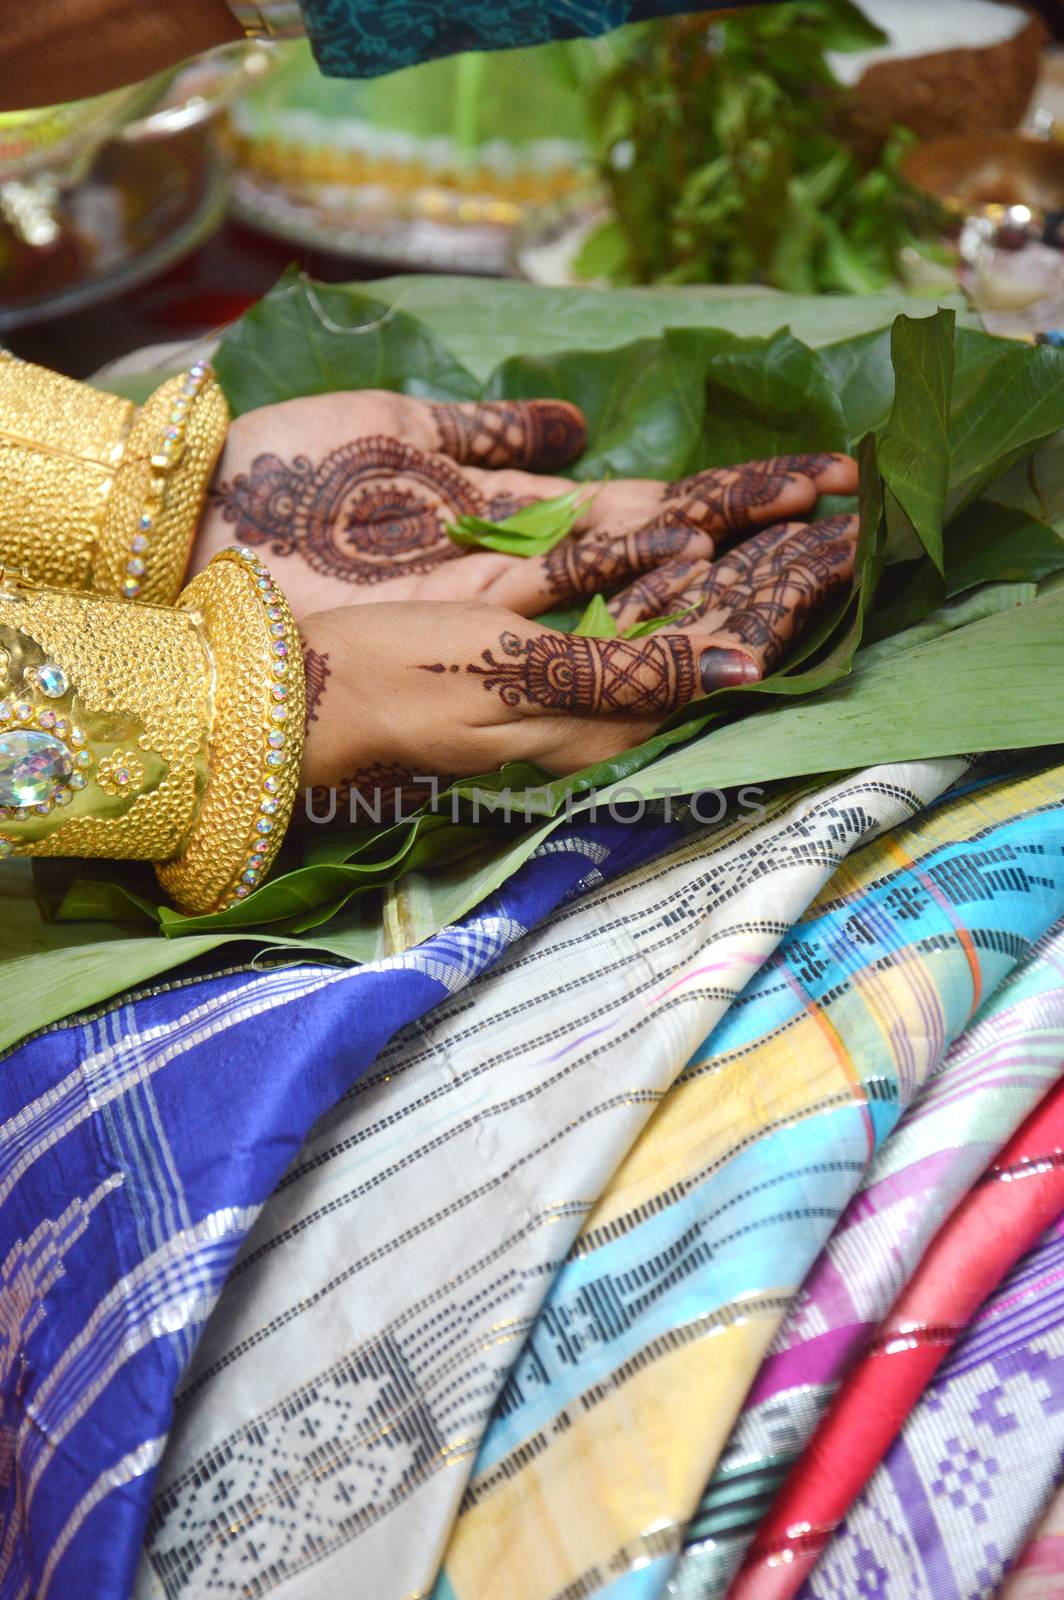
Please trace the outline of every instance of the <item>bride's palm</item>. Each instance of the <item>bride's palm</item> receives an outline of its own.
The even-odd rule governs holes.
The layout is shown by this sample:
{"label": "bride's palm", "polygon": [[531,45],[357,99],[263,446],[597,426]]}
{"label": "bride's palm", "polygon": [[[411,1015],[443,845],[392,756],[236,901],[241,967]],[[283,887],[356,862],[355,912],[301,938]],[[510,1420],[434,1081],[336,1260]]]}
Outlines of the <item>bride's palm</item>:
{"label": "bride's palm", "polygon": [[587,442],[583,418],[573,405],[553,400],[439,404],[384,392],[369,391],[296,400],[249,414],[233,422],[195,554],[196,567],[232,540],[262,548],[298,615],[343,604],[388,600],[484,601],[530,616],[591,594],[609,593],[668,562],[712,560],[721,544],[773,523],[809,514],[820,493],[849,493],[856,488],[856,466],[849,458],[825,454],[792,456],[703,472],[675,484],[636,479],[587,486],[587,500],[572,535],[543,558],[526,559],[464,549],[447,538],[446,526],[465,514],[500,520],[524,504],[567,492],[572,481],[548,475],[576,460]]}

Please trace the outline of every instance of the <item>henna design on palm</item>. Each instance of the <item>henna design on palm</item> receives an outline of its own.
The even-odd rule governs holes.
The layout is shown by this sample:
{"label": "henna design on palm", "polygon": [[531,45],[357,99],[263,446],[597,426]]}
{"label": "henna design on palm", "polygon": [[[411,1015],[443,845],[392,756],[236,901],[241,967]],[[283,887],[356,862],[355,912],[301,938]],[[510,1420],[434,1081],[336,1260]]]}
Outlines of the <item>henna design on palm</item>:
{"label": "henna design on palm", "polygon": [[430,409],[439,433],[441,450],[457,463],[487,468],[511,467],[547,469],[567,465],[581,453],[586,444],[586,426],[576,408],[563,402],[545,400],[484,402],[473,406],[435,405]]}
{"label": "henna design on palm", "polygon": [[326,680],[331,676],[328,653],[316,651],[308,645],[304,645],[302,650],[304,662],[306,690],[306,706],[305,727],[309,728],[310,723],[318,720],[317,709],[325,693]]}
{"label": "henna design on palm", "polygon": [[327,455],[316,467],[306,455],[286,462],[271,453],[256,457],[249,472],[220,485],[214,494],[227,522],[235,523],[238,542],[254,545],[268,544],[275,557],[297,554],[319,573],[356,585],[373,585],[404,576],[421,576],[463,553],[445,535],[445,524],[458,515],[483,515],[484,499],[453,464],[441,456],[428,455],[394,438],[378,436],[350,442]]}
{"label": "henna design on palm", "polygon": [[490,650],[482,651],[481,664],[467,664],[465,672],[481,677],[485,688],[511,707],[527,704],[553,712],[585,714],[663,715],[693,697],[698,680],[694,648],[686,638],[672,636],[635,642],[620,640],[591,640],[562,634],[544,633],[523,641],[513,632],[504,632],[499,640],[502,661]]}
{"label": "henna design on palm", "polygon": [[532,495],[518,495],[501,493],[494,496],[488,501],[483,515],[486,519],[495,523],[502,522],[519,511],[539,503],[537,497]]}

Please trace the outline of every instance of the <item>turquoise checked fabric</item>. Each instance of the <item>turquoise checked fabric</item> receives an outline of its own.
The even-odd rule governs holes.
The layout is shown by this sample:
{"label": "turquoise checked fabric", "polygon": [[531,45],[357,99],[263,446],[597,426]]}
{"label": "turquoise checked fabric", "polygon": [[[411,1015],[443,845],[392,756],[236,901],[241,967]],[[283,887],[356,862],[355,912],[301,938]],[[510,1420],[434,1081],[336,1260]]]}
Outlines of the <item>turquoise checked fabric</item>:
{"label": "turquoise checked fabric", "polygon": [[[475,50],[497,50],[596,35],[628,23],[704,9],[680,0],[379,0],[377,0],[301,0],[304,19],[320,68],[330,77],[364,77],[388,73],[439,56]],[[732,4],[759,4],[762,0],[731,0]]]}

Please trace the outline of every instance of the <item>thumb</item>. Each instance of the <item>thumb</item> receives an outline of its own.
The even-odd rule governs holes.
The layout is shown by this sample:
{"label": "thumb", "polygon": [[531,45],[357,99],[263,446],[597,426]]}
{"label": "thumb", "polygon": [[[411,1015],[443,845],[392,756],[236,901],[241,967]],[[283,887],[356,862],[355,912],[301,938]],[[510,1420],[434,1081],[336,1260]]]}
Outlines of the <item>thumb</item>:
{"label": "thumb", "polygon": [[466,665],[466,673],[479,678],[485,690],[513,709],[539,714],[661,716],[714,689],[756,681],[762,674],[746,652],[710,646],[701,648],[692,636],[669,631],[638,640],[584,638],[551,630],[505,631],[499,637],[498,647],[482,651],[479,660]]}

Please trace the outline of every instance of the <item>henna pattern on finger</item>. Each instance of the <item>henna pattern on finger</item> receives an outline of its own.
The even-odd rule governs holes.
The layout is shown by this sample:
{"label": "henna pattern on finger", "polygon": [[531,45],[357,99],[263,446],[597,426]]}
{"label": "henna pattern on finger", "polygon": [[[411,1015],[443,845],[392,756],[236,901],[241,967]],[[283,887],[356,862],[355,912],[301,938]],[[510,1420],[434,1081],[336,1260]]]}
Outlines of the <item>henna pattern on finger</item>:
{"label": "henna pattern on finger", "polygon": [[694,697],[698,680],[694,646],[685,638],[673,636],[639,641],[595,640],[548,632],[523,640],[510,631],[500,635],[500,661],[490,649],[482,652],[480,664],[467,664],[466,672],[481,678],[486,689],[511,708],[525,704],[560,713],[663,715]]}
{"label": "henna pattern on finger", "polygon": [[547,400],[483,402],[475,405],[435,404],[430,408],[439,434],[441,451],[459,464],[488,468],[511,467],[543,469],[567,465],[581,454],[586,445],[586,427],[579,411],[569,403]]}
{"label": "henna pattern on finger", "polygon": [[441,456],[428,455],[394,438],[378,436],[353,441],[329,453],[316,466],[306,455],[287,462],[270,453],[255,457],[250,471],[220,485],[213,493],[226,521],[235,524],[238,542],[254,545],[267,544],[275,557],[296,554],[318,573],[357,585],[372,585],[407,576],[421,576],[464,553],[446,537],[445,524],[458,515],[483,515],[484,499],[453,464]]}
{"label": "henna pattern on finger", "polygon": [[783,658],[789,646],[816,613],[848,587],[852,576],[853,546],[850,542],[820,545],[778,571],[759,571],[750,585],[726,591],[717,604],[729,613],[722,630],[749,646],[765,671],[772,670]]}
{"label": "henna pattern on finger", "polygon": [[544,577],[553,600],[560,602],[610,591],[634,575],[652,570],[690,550],[694,543],[705,548],[706,534],[680,512],[661,515],[634,533],[612,538],[603,536],[566,539],[554,547],[543,559]]}
{"label": "henna pattern on finger", "polygon": [[839,577],[847,578],[856,539],[856,523],[845,515],[811,525],[785,524],[767,530],[729,552],[709,567],[705,581],[692,586],[676,597],[676,609],[690,610],[683,623],[686,627],[714,612],[727,613],[744,610],[767,587],[786,584],[789,578],[800,584],[808,574],[834,595]]}
{"label": "henna pattern on finger", "polygon": [[740,533],[758,523],[757,511],[774,504],[796,479],[815,480],[836,460],[830,453],[812,455],[787,455],[734,467],[711,469],[695,474],[666,486],[664,498],[680,502],[684,513],[694,525],[707,531]]}
{"label": "henna pattern on finger", "polygon": [[332,674],[328,665],[329,657],[328,652],[318,652],[304,643],[302,650],[305,671],[306,699],[305,729],[309,729],[310,723],[318,720],[317,709],[324,695],[326,682]]}
{"label": "henna pattern on finger", "polygon": [[623,617],[635,621],[667,615],[672,611],[687,608],[679,603],[679,597],[686,589],[707,582],[711,569],[709,561],[704,559],[678,559],[669,562],[624,588],[608,605],[609,612],[617,619]]}

